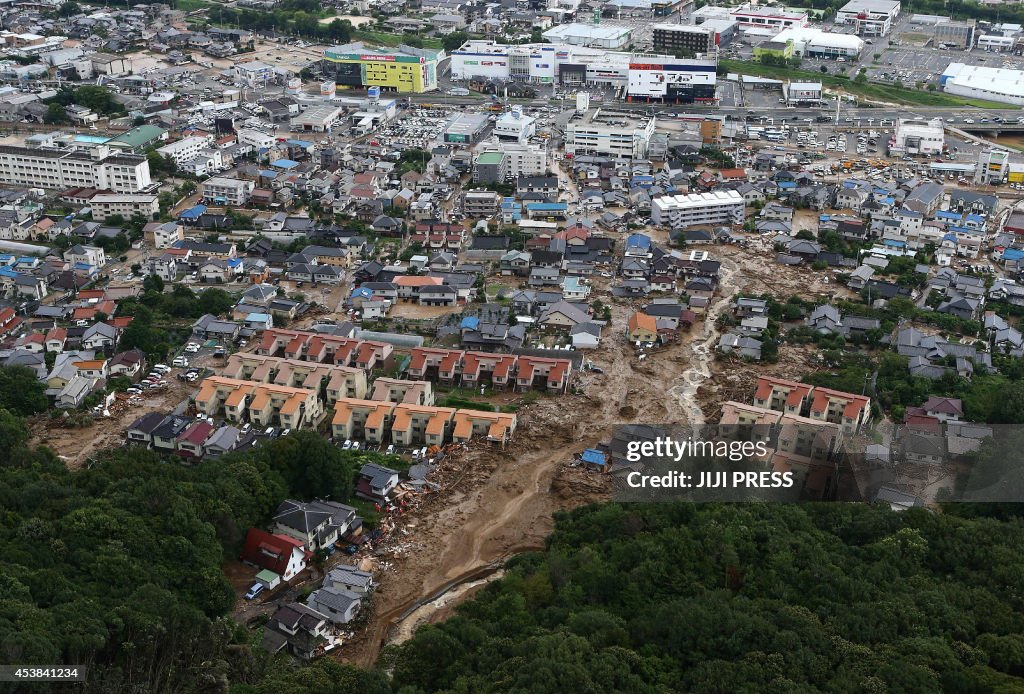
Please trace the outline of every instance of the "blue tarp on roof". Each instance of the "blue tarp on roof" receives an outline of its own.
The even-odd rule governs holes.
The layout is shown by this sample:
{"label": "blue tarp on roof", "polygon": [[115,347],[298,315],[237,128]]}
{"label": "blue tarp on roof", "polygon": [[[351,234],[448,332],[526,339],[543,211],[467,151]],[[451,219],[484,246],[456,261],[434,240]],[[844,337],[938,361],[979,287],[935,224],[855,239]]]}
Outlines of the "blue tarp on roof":
{"label": "blue tarp on roof", "polygon": [[352,290],[351,296],[354,298],[370,299],[373,295],[373,291],[368,288],[360,287]]}
{"label": "blue tarp on roof", "polygon": [[475,316],[467,316],[463,318],[460,324],[460,329],[476,330],[479,325],[479,318]]}
{"label": "blue tarp on roof", "polygon": [[827,214],[823,214],[819,216],[819,221],[821,222],[825,222],[830,221],[831,217],[831,216]]}
{"label": "blue tarp on roof", "polygon": [[11,277],[16,277],[20,274],[8,267],[0,267],[0,276]]}
{"label": "blue tarp on roof", "polygon": [[960,220],[962,216],[958,213],[951,212],[943,210],[939,210],[935,212],[935,216],[937,219],[950,220]]}
{"label": "blue tarp on roof", "polygon": [[281,159],[271,162],[271,166],[278,168],[285,169],[291,169],[299,166],[299,163],[295,161],[287,159]]}
{"label": "blue tarp on roof", "polygon": [[527,203],[527,209],[533,211],[562,211],[567,210],[568,204],[563,202],[556,203]]}
{"label": "blue tarp on roof", "polygon": [[634,246],[649,249],[651,245],[651,239],[647,236],[643,234],[632,234],[627,238],[626,245],[629,246]]}
{"label": "blue tarp on roof", "polygon": [[258,172],[261,177],[269,178],[273,178],[277,176],[278,172],[271,170],[259,170]]}
{"label": "blue tarp on roof", "polygon": [[582,462],[597,465],[605,465],[607,461],[606,455],[601,451],[594,449],[587,449],[582,452],[581,458]]}
{"label": "blue tarp on roof", "polygon": [[795,189],[798,187],[796,182],[792,181],[784,181],[777,184],[780,189]]}
{"label": "blue tarp on roof", "polygon": [[1002,257],[1004,261],[1019,261],[1024,259],[1024,250],[1012,249],[1007,249],[1002,252]]}
{"label": "blue tarp on roof", "polygon": [[957,237],[955,233],[946,233],[943,237],[943,241],[950,241],[955,242]]}
{"label": "blue tarp on roof", "polygon": [[179,215],[179,219],[197,219],[204,214],[205,214],[208,208],[204,205],[197,205],[184,211]]}
{"label": "blue tarp on roof", "polygon": [[884,245],[889,247],[902,248],[906,246],[905,242],[896,240],[889,239],[884,241]]}
{"label": "blue tarp on roof", "polygon": [[978,223],[985,223],[985,218],[983,215],[973,214],[969,214],[965,217],[967,222]]}
{"label": "blue tarp on roof", "polygon": [[286,140],[286,144],[299,147],[306,148],[314,147],[314,143],[307,141],[294,139]]}

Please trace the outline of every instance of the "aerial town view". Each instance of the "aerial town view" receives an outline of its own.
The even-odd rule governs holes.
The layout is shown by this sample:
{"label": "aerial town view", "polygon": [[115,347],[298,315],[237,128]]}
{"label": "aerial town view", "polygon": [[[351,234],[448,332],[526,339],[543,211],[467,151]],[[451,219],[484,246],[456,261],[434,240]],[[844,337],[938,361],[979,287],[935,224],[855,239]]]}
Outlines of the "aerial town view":
{"label": "aerial town view", "polygon": [[1024,4],[1011,0],[731,0],[177,0],[166,2],[3,0],[0,20],[0,692],[291,694],[473,692],[1024,692]]}

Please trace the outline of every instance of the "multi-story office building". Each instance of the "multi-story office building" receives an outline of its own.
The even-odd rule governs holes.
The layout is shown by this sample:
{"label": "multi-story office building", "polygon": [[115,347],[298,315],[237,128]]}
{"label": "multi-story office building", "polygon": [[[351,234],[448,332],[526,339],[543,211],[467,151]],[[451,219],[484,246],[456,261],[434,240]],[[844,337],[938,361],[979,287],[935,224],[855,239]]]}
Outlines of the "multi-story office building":
{"label": "multi-story office building", "polygon": [[611,109],[599,109],[572,118],[565,126],[565,150],[567,154],[602,154],[625,158],[646,158],[648,147],[656,125],[656,119],[629,111],[618,111]]}
{"label": "multi-story office building", "polygon": [[383,91],[403,93],[423,93],[437,88],[437,57],[435,52],[403,46],[393,51],[383,52],[365,47],[360,42],[325,49],[321,69],[325,76],[335,81],[337,85],[352,87],[380,87]]}

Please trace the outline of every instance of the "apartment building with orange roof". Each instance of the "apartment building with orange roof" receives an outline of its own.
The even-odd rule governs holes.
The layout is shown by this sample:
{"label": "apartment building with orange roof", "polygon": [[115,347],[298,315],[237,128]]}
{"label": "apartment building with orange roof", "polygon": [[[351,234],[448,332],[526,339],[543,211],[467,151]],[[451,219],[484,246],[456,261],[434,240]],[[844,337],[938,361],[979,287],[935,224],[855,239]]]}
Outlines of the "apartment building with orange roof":
{"label": "apartment building with orange roof", "polygon": [[284,386],[271,383],[263,383],[220,376],[211,376],[204,379],[195,401],[197,410],[207,415],[216,416],[222,413],[227,420],[233,423],[241,423],[247,420],[258,426],[268,426],[278,424],[282,427],[295,429],[315,427],[325,414],[317,390]]}
{"label": "apartment building with orange roof", "polygon": [[463,386],[472,387],[488,380],[495,386],[505,387],[511,384],[518,358],[512,355],[481,352],[465,352],[463,356],[461,379]]}
{"label": "apartment building with orange roof", "polygon": [[366,373],[358,368],[326,363],[320,363],[249,353],[235,353],[228,359],[223,375],[232,378],[296,387],[319,390],[322,383],[326,383],[326,401],[331,404],[340,397],[357,398],[365,398],[368,389]]}
{"label": "apartment building with orange roof", "polygon": [[456,411],[453,421],[452,436],[453,442],[464,443],[475,437],[486,437],[488,441],[504,445],[510,439],[516,428],[517,418],[515,414],[461,409]]}
{"label": "apartment building with orange roof", "polygon": [[728,401],[721,404],[721,415],[718,425],[718,433],[722,438],[730,440],[748,440],[753,442],[762,441],[767,442],[771,440],[783,414],[779,412],[761,407],[733,401]]}
{"label": "apartment building with orange roof", "polygon": [[842,427],[843,432],[848,435],[853,435],[870,420],[870,398],[863,396],[816,386],[813,391],[809,414],[810,418],[820,421],[834,423]]}
{"label": "apartment building with orange roof", "polygon": [[842,438],[842,432],[839,425],[833,423],[795,415],[783,415],[780,420],[776,450],[783,453],[803,456],[822,462],[831,459]]}
{"label": "apartment building with orange roof", "polygon": [[377,368],[385,368],[393,353],[393,346],[388,343],[355,339],[304,331],[271,328],[263,331],[256,350],[256,354],[320,363],[330,363],[361,368],[368,371]]}
{"label": "apartment building with orange roof", "polygon": [[758,377],[757,388],[753,402],[757,406],[793,415],[800,415],[805,412],[809,401],[809,397],[813,387],[803,383],[765,376]]}
{"label": "apartment building with orange roof", "polygon": [[409,404],[430,406],[434,405],[434,395],[431,383],[427,381],[417,381],[379,377],[374,380],[370,400],[386,401],[398,404]]}
{"label": "apartment building with orange roof", "polygon": [[387,401],[368,400],[349,398],[341,398],[335,402],[332,423],[332,433],[335,439],[361,439],[377,444],[385,442],[392,421],[395,404]]}
{"label": "apartment building with orange roof", "polygon": [[524,392],[539,385],[551,391],[565,392],[568,386],[571,364],[570,360],[536,357],[520,356],[517,361],[516,374],[516,391]]}
{"label": "apartment building with orange roof", "polygon": [[407,405],[395,405],[391,427],[392,441],[395,445],[406,446],[417,444],[441,446],[445,444],[450,434],[454,417],[456,412],[454,408]]}
{"label": "apartment building with orange roof", "polygon": [[464,352],[460,350],[431,348],[413,348],[411,355],[411,359],[406,371],[410,378],[419,379],[426,379],[435,378],[444,382],[453,381],[459,373]]}

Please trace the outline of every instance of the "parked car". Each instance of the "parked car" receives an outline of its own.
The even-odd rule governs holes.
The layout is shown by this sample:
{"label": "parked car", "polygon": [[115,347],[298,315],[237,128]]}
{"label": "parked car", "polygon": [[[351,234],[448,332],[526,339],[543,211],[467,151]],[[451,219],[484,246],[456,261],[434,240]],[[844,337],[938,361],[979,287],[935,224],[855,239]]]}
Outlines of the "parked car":
{"label": "parked car", "polygon": [[265,586],[259,583],[255,583],[249,590],[245,595],[245,599],[252,600],[259,596],[265,590]]}

